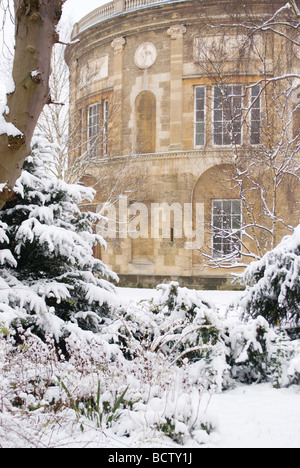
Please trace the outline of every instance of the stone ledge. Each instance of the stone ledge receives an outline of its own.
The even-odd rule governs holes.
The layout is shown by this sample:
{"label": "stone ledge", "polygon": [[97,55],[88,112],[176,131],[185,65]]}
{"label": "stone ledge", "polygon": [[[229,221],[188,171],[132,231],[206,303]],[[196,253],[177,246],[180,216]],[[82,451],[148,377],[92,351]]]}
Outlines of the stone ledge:
{"label": "stone ledge", "polygon": [[127,13],[138,10],[158,6],[165,4],[175,3],[187,1],[188,0],[115,0],[111,2],[104,5],[93,11],[87,15],[81,20],[75,24],[72,33],[72,39],[84,31],[102,22],[110,19],[120,14]]}
{"label": "stone ledge", "polygon": [[106,164],[110,164],[119,163],[123,161],[130,160],[138,162],[148,160],[158,160],[181,159],[207,158],[208,154],[214,157],[218,156],[224,158],[224,153],[232,153],[232,149],[225,148],[219,149],[210,148],[206,148],[201,150],[196,150],[184,151],[148,153],[144,154],[138,154],[134,155],[132,154],[121,156],[112,156],[108,158],[103,159],[99,159],[97,165]]}

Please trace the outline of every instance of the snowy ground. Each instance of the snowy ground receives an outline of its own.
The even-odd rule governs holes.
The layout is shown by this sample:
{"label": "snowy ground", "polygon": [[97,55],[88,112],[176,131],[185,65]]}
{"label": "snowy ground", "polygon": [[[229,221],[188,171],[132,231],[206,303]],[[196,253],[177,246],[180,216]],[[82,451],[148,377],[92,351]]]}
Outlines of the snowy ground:
{"label": "snowy ground", "polygon": [[214,444],[209,444],[210,447],[225,448],[300,448],[300,387],[276,390],[266,383],[259,385],[245,386],[213,396],[209,405],[209,412],[215,415],[219,425],[219,430]]}
{"label": "snowy ground", "polygon": [[[287,389],[274,389],[270,384],[259,384],[261,385],[244,386],[219,394],[214,395],[209,402],[203,400],[203,406],[207,408],[208,413],[214,417],[218,426],[218,432],[210,437],[209,443],[203,446],[209,448],[300,448],[300,389],[297,385]],[[204,298],[217,304],[222,312],[224,306],[232,303],[240,293],[225,291],[202,291]],[[125,301],[148,299],[155,295],[155,291],[144,289],[126,289],[118,288],[118,293]]]}
{"label": "snowy ground", "polygon": [[[300,448],[300,389],[297,387],[286,389],[275,390],[268,384],[243,386],[230,391],[215,395],[208,401],[203,400],[203,408],[207,406],[207,413],[214,418],[217,424],[218,430],[210,435],[207,443],[200,447],[205,448]],[[54,446],[76,448],[92,448],[125,449],[134,454],[134,449],[149,448],[162,448],[170,450],[177,449],[184,451],[190,448],[194,449],[195,445],[187,445],[182,447],[172,443],[169,439],[151,439],[151,433],[145,433],[144,443],[139,436],[135,442],[134,437],[129,441],[125,438],[119,438],[109,430],[100,433],[94,429],[77,435],[73,440],[66,436],[56,441],[53,436]]]}
{"label": "snowy ground", "polygon": [[[234,389],[210,396],[206,394],[202,395],[199,409],[201,413],[205,413],[217,429],[209,435],[205,434],[201,448],[300,448],[300,386],[293,386],[289,388],[275,389],[269,384],[239,385]],[[168,438],[154,430],[147,423],[143,429],[137,429],[132,432],[129,438],[125,436],[119,436],[111,429],[100,429],[86,420],[84,433],[79,430],[76,414],[72,409],[66,408],[65,412],[57,422],[55,414],[49,415],[38,409],[32,413],[30,420],[26,415],[19,412],[8,411],[3,413],[0,407],[0,448],[53,448],[93,448],[108,449],[112,454],[117,453],[116,449],[125,449],[130,453],[134,454],[136,449],[163,449],[170,452],[175,449],[185,451],[195,447],[196,443],[190,439],[190,445],[180,446]],[[226,307],[239,297],[238,292],[202,291],[203,298],[216,304],[220,311],[221,316]],[[118,288],[117,293],[122,302],[137,301],[153,297],[157,291],[142,289],[128,289]],[[149,416],[145,412],[145,419]]]}
{"label": "snowy ground", "polygon": [[[236,291],[220,291],[212,290],[210,291],[201,291],[201,294],[205,300],[217,305],[222,310],[223,306],[231,305],[233,301],[235,301],[241,293]],[[117,288],[118,295],[123,302],[127,303],[131,301],[137,301],[154,298],[158,291],[151,289],[125,288]]]}

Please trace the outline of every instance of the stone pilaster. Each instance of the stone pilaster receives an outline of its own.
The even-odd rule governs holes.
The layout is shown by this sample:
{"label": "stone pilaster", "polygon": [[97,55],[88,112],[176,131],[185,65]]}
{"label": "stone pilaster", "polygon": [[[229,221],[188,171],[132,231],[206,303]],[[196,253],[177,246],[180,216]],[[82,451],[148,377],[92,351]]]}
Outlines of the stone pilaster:
{"label": "stone pilaster", "polygon": [[118,37],[113,40],[111,45],[114,50],[114,94],[113,103],[111,103],[112,108],[111,111],[113,114],[114,127],[110,130],[112,141],[114,142],[112,156],[122,155],[122,107],[123,85],[123,52],[126,41],[124,37]]}
{"label": "stone pilaster", "polygon": [[184,25],[175,25],[170,27],[167,32],[171,39],[171,62],[170,97],[170,150],[182,150],[182,131],[183,87],[182,76],[183,78],[183,39],[186,29]]}

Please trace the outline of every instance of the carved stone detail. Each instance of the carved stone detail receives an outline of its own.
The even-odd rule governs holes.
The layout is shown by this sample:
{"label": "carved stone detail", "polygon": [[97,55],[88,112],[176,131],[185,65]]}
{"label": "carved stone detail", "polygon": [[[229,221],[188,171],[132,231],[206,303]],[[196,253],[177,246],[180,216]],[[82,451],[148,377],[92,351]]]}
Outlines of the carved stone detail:
{"label": "carved stone detail", "polygon": [[119,51],[123,50],[124,46],[126,42],[126,41],[124,37],[117,37],[112,41],[111,45],[115,51]]}
{"label": "carved stone detail", "polygon": [[181,38],[186,32],[187,31],[185,26],[183,25],[174,25],[169,28],[167,32],[171,37],[171,39],[175,40],[176,39]]}

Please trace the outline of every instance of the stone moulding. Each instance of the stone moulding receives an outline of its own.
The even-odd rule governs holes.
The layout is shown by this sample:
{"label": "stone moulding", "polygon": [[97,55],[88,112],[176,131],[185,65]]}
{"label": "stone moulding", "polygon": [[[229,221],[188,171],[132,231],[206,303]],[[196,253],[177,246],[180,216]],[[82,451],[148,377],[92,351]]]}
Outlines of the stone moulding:
{"label": "stone moulding", "polygon": [[158,6],[162,4],[178,3],[187,0],[115,0],[111,2],[100,7],[94,11],[87,15],[81,20],[73,26],[72,39],[79,34],[93,26],[102,22],[112,18],[118,14],[130,12],[139,9],[146,8],[154,6]]}
{"label": "stone moulding", "polygon": [[203,159],[208,157],[224,158],[224,153],[230,153],[233,151],[229,149],[227,150],[222,149],[222,155],[217,150],[213,149],[204,149],[202,150],[181,151],[173,152],[160,152],[156,153],[136,154],[130,154],[122,156],[114,156],[107,158],[99,159],[98,164],[108,164],[119,163],[126,160],[131,159],[137,162],[142,161],[158,160],[179,159]]}

